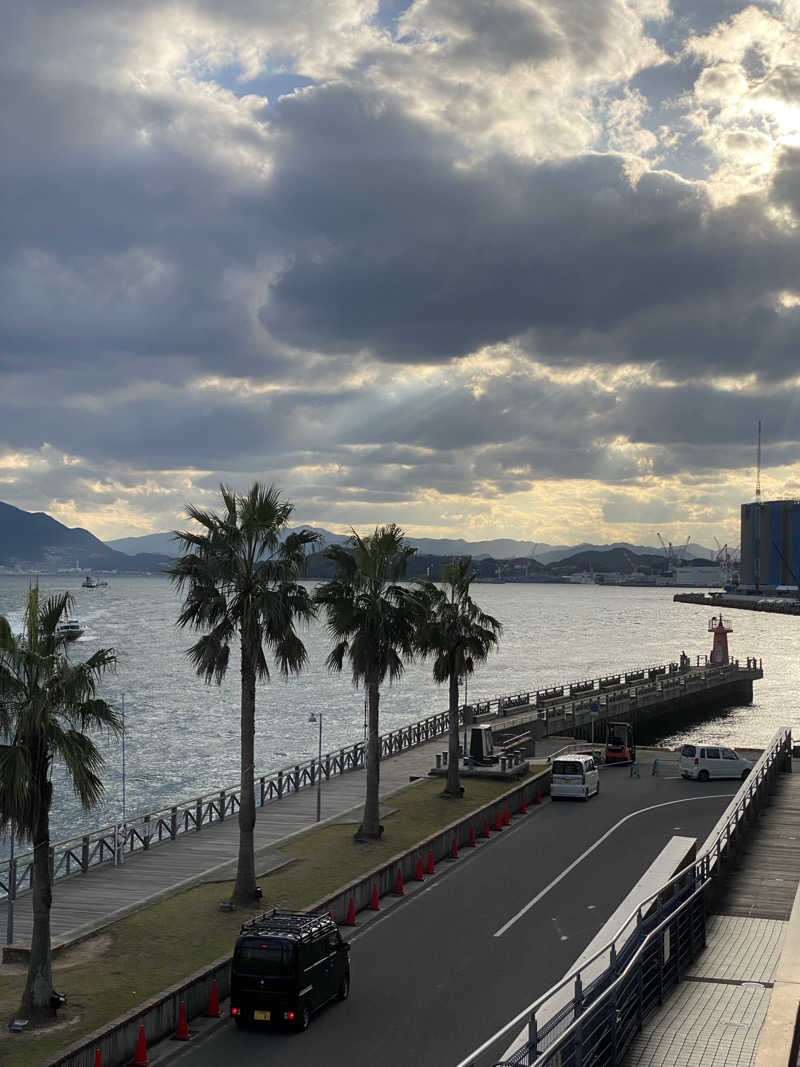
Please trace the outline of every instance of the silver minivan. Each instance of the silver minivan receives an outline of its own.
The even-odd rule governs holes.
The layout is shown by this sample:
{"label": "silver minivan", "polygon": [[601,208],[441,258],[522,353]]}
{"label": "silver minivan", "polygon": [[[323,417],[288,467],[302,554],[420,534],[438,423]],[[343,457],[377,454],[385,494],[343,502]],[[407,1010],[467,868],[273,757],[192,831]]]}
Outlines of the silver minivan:
{"label": "silver minivan", "polygon": [[717,744],[702,741],[684,745],[681,750],[679,769],[683,778],[706,781],[712,778],[746,778],[752,768],[752,762],[743,758],[733,749]]}
{"label": "silver minivan", "polygon": [[551,798],[566,797],[575,797],[587,800],[591,796],[599,793],[599,773],[593,757],[589,754],[569,753],[554,759],[552,765],[551,788]]}

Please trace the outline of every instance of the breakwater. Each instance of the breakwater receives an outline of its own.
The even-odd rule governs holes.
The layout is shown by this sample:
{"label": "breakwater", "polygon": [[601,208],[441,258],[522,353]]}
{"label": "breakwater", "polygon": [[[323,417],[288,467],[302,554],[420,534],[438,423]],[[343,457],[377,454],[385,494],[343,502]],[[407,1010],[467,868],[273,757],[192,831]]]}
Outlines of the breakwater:
{"label": "breakwater", "polygon": [[676,593],[672,599],[676,602],[705,606],[718,613],[722,608],[766,612],[777,614],[800,615],[800,598],[787,596],[761,596],[754,594],[715,593],[706,594],[698,593]]}

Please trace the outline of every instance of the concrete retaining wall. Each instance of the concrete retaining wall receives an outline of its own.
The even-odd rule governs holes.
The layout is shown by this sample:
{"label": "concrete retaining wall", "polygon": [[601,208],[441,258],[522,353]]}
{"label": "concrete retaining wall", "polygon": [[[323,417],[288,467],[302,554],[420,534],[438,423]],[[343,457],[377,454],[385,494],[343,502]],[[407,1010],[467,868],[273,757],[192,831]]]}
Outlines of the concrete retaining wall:
{"label": "concrete retaining wall", "polygon": [[[96,1049],[101,1049],[103,1067],[120,1067],[133,1059],[140,1027],[144,1026],[148,1045],[168,1036],[175,1031],[180,1000],[185,1000],[188,1020],[203,1014],[207,1005],[212,979],[217,979],[220,1000],[230,995],[230,952],[124,1016],[69,1047],[44,1063],[41,1067],[93,1067]],[[544,794],[549,794],[550,773],[548,769],[520,784],[516,784],[488,805],[453,823],[415,846],[412,850],[397,855],[379,867],[310,906],[307,911],[331,911],[338,924],[344,922],[351,896],[357,913],[368,906],[374,883],[381,897],[394,891],[398,869],[402,870],[404,882],[413,879],[419,857],[425,865],[430,850],[437,862],[449,856],[454,836],[459,848],[468,842],[471,826],[479,836],[485,819],[494,827],[497,813],[502,814],[507,804],[512,815],[520,811],[523,795],[528,805],[535,803],[537,788]]]}

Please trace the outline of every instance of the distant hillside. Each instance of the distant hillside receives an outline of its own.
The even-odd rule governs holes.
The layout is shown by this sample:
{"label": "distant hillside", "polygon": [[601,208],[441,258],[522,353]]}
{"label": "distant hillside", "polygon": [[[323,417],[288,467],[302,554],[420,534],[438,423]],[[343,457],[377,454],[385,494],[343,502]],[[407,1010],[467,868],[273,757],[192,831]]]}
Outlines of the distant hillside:
{"label": "distant hillside", "polygon": [[[470,555],[476,559],[482,558],[507,559],[528,556],[533,548],[537,548],[536,557],[543,559],[548,550],[552,550],[554,546],[527,541],[520,541],[504,538],[471,542],[461,539],[416,538],[410,535],[407,540],[420,554],[437,556]],[[106,542],[112,549],[131,554],[138,552],[154,552],[175,556],[178,550],[171,531],[147,535],[114,539]],[[350,534],[338,534],[323,528],[306,526],[321,536],[323,544],[344,543]],[[563,547],[553,551],[567,553],[575,550]],[[363,534],[370,531],[363,529],[358,532]]]}
{"label": "distant hillside", "polygon": [[29,513],[0,501],[0,566],[25,570],[55,571],[61,568],[76,567],[86,570],[114,570],[131,572],[160,571],[168,560],[166,556],[151,554],[126,555],[111,548],[86,530],[79,528],[69,528],[44,513]]}
{"label": "distant hillside", "polygon": [[[502,561],[506,564],[517,561],[516,573],[531,573],[531,560],[546,566],[565,563],[567,570],[556,570],[558,574],[590,568],[591,563],[576,558],[582,553],[596,553],[611,556],[606,560],[599,560],[595,570],[602,572],[620,571],[624,574],[632,569],[625,561],[625,552],[642,558],[641,566],[646,568],[649,564],[645,560],[649,557],[657,557],[661,564],[652,564],[659,573],[666,567],[666,555],[660,547],[637,545],[627,542],[599,545],[584,542],[574,546],[555,546],[547,544],[503,538],[471,542],[463,539],[416,538],[409,535],[408,542],[417,549],[418,556],[450,558],[454,555],[471,555],[477,566],[479,560]],[[128,553],[141,552],[154,552],[175,557],[178,551],[171,531],[155,534],[111,540],[107,544],[116,550]],[[681,565],[688,565],[692,557],[707,562],[715,557],[714,551],[692,543],[682,554]],[[349,534],[338,534],[326,529],[308,526],[321,536],[323,545],[346,542]],[[536,548],[535,556],[530,555],[532,548]]]}

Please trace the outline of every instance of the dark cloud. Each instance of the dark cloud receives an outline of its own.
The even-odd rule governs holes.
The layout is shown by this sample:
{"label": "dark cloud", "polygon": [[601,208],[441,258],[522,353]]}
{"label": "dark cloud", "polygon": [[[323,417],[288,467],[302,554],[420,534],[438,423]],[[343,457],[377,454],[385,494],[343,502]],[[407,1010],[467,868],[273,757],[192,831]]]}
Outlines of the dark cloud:
{"label": "dark cloud", "polygon": [[547,360],[596,358],[611,362],[634,360],[704,363],[710,370],[751,366],[754,336],[761,338],[759,372],[768,377],[784,374],[794,317],[774,309],[774,291],[792,285],[799,265],[796,242],[751,199],[715,211],[701,186],[658,171],[630,180],[624,157],[591,155],[539,167],[500,156],[470,170],[456,167],[451,145],[388,105],[377,110],[341,86],[282,101],[275,120],[280,152],[264,210],[277,212],[297,238],[260,317],[272,334],[295,345],[340,350],[368,348],[379,360],[438,363],[527,331],[533,331]]}

